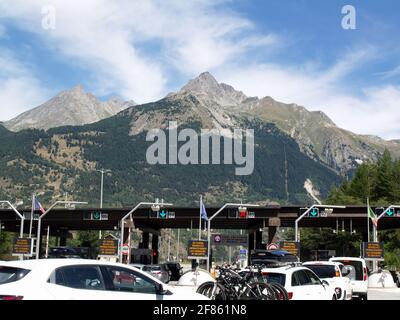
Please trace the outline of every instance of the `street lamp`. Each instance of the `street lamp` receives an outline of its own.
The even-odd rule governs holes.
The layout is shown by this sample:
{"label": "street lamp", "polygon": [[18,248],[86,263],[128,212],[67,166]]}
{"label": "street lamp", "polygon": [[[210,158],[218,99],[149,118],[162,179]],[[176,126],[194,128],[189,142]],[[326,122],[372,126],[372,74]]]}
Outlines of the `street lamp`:
{"label": "street lamp", "polygon": [[215,214],[208,219],[207,228],[207,240],[208,244],[207,253],[207,271],[210,272],[210,251],[211,247],[210,243],[211,233],[211,221],[221,212],[227,207],[236,207],[240,208],[247,207],[259,207],[259,205],[252,204],[234,203],[227,203],[219,209]]}
{"label": "street lamp", "polygon": [[23,238],[24,224],[25,217],[8,201],[0,201],[0,204],[6,204],[18,215],[21,220],[20,231],[20,238]]}
{"label": "street lamp", "polygon": [[[296,242],[299,241],[298,232],[298,225],[299,221],[303,219],[304,217],[308,215],[310,211],[316,208],[321,208],[332,209],[343,209],[347,207],[343,206],[327,205],[323,205],[317,204],[319,205],[314,205],[307,209],[300,217],[296,219],[295,224],[295,240]],[[329,212],[332,213],[333,211]]]}
{"label": "street lamp", "polygon": [[[120,239],[119,250],[119,262],[122,263],[122,259],[123,255],[122,253],[122,249],[124,238],[124,231],[125,221],[129,216],[132,221],[132,215],[139,207],[144,206],[151,206],[152,210],[154,211],[158,211],[164,206],[171,206],[174,204],[168,203],[164,203],[162,199],[162,202],[160,203],[157,198],[155,202],[141,202],[139,203],[121,219],[120,223],[121,229]],[[128,263],[130,260],[130,253],[129,251],[128,258]],[[130,247],[129,250],[130,252]]]}
{"label": "street lamp", "polygon": [[39,259],[39,255],[40,251],[38,247],[41,229],[41,222],[44,217],[56,206],[59,204],[66,204],[70,205],[83,204],[87,204],[87,202],[66,201],[65,201],[57,201],[52,205],[40,216],[39,217],[38,222],[38,226],[36,244],[36,259]]}
{"label": "street lamp", "polygon": [[[102,169],[100,170],[96,170],[96,171],[101,173],[101,185],[100,190],[101,188],[100,199],[100,209],[104,208],[103,207],[103,194],[104,178],[104,173],[107,173],[112,171],[110,170],[106,170]],[[100,229],[99,234],[99,239],[101,239],[102,235]]]}

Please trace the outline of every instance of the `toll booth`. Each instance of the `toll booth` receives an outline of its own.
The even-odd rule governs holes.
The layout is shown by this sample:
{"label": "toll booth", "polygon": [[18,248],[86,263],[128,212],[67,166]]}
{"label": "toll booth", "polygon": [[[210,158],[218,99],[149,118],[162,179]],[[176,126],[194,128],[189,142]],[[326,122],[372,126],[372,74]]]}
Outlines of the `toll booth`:
{"label": "toll booth", "polygon": [[131,252],[131,263],[143,264],[145,265],[152,264],[153,262],[153,250],[149,249],[140,248],[138,249],[132,249]]}

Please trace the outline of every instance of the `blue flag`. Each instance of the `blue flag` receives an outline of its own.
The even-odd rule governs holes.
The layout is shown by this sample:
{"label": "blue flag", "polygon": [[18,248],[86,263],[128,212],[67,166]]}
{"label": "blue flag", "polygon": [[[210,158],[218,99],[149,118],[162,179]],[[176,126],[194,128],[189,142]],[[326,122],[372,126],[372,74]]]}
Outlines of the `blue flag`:
{"label": "blue flag", "polygon": [[204,220],[208,221],[208,218],[206,210],[203,202],[201,200],[201,218]]}

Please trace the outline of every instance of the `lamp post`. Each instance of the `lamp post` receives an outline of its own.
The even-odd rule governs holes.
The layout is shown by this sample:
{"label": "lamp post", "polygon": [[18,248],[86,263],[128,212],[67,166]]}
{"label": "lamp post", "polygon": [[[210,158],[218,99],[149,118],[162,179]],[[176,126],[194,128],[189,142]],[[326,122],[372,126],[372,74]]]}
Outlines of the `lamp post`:
{"label": "lamp post", "polygon": [[39,241],[41,230],[41,222],[44,217],[56,206],[60,204],[66,204],[70,205],[81,204],[87,204],[87,202],[66,201],[65,201],[57,201],[51,205],[41,216],[39,216],[38,222],[38,226],[36,244],[36,259],[39,259],[40,250],[39,245],[40,242]]}
{"label": "lamp post", "polygon": [[[100,170],[96,170],[96,171],[101,173],[101,179],[100,196],[100,209],[104,208],[103,207],[103,196],[104,178],[104,173],[107,173],[112,171],[110,170],[106,170],[102,169]],[[99,232],[99,239],[101,239],[102,235],[101,230]]]}
{"label": "lamp post", "polygon": [[207,241],[208,245],[207,252],[207,269],[208,273],[210,270],[210,252],[211,246],[210,242],[211,234],[211,223],[214,218],[227,207],[239,207],[237,208],[244,207],[259,207],[259,205],[253,204],[233,203],[226,203],[213,215],[208,219],[207,228]]}
{"label": "lamp post", "polygon": [[296,242],[299,241],[298,229],[298,225],[299,221],[309,214],[309,212],[315,208],[319,208],[336,209],[343,209],[347,207],[345,206],[326,205],[322,205],[318,204],[319,205],[314,205],[307,209],[301,216],[296,219],[295,224],[295,240]]}
{"label": "lamp post", "polygon": [[[174,204],[168,203],[164,203],[162,200],[161,204],[156,198],[156,202],[140,202],[120,220],[121,233],[120,233],[119,254],[119,262],[122,263],[122,259],[123,255],[122,253],[122,249],[124,238],[124,229],[125,221],[129,216],[132,221],[132,215],[139,207],[144,206],[151,206],[153,210],[158,211],[161,207],[166,206],[171,206]],[[129,252],[128,256],[128,260],[130,260],[130,252]],[[130,251],[130,247],[129,250]]]}
{"label": "lamp post", "polygon": [[23,238],[24,222],[25,218],[12,204],[8,201],[0,201],[1,204],[7,204],[18,216],[21,220],[20,231],[20,238]]}

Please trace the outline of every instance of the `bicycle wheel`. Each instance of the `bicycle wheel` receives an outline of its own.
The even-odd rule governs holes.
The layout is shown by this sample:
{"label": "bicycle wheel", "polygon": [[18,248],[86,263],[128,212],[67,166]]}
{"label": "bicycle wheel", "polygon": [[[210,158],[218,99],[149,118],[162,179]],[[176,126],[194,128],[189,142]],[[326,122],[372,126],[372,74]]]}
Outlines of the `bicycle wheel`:
{"label": "bicycle wheel", "polygon": [[255,300],[276,300],[275,294],[274,290],[270,285],[263,282],[256,282],[250,284],[248,290],[246,290],[245,297],[246,299]]}
{"label": "bicycle wheel", "polygon": [[275,283],[270,283],[270,286],[274,289],[276,298],[276,300],[289,300],[288,294],[286,290],[281,284]]}
{"label": "bicycle wheel", "polygon": [[199,286],[199,287],[196,291],[196,292],[205,296],[211,299],[212,300],[227,300],[224,288],[221,284],[213,282],[209,281],[211,282],[206,282]]}

